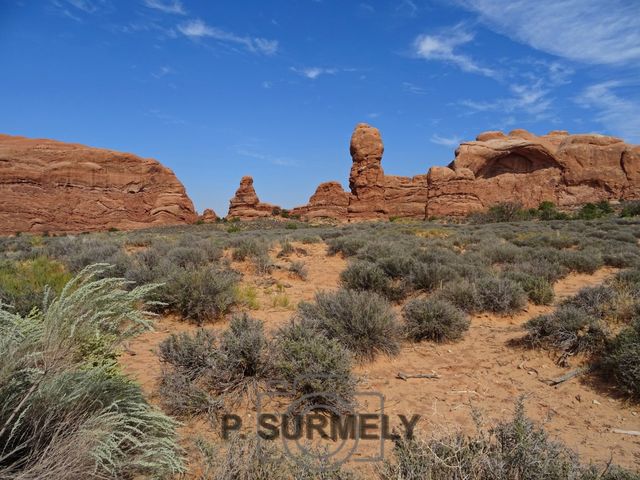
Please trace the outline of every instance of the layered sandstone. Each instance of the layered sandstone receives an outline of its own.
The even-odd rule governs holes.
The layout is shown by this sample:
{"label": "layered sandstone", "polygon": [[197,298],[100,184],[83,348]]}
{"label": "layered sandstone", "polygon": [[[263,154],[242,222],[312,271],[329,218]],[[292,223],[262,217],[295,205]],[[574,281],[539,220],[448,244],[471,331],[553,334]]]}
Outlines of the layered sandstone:
{"label": "layered sandstone", "polygon": [[432,167],[428,173],[407,177],[385,175],[381,164],[384,148],[379,130],[365,124],[359,124],[352,135],[350,147],[352,166],[349,179],[350,193],[344,191],[338,182],[322,183],[306,205],[293,210],[305,219],[328,217],[344,221],[398,217],[423,219],[432,217],[465,215],[505,201],[518,202],[528,208],[536,207],[543,201],[549,201],[568,209],[590,202],[605,200],[615,201],[640,198],[640,147],[627,144],[618,138],[594,134],[584,135],[572,135],[559,129],[541,137],[520,128],[507,134],[497,131],[480,133],[474,141],[462,143],[457,150],[454,161],[446,167]]}
{"label": "layered sandstone", "polygon": [[171,170],[154,160],[141,158],[131,154],[55,141],[0,135],[0,234],[10,234],[18,232],[77,232],[116,229],[132,229],[163,225],[193,223],[197,217],[192,203],[185,191],[184,187]]}
{"label": "layered sandstone", "polygon": [[280,208],[274,205],[260,202],[253,185],[253,178],[249,176],[244,176],[241,180],[239,187],[236,192],[234,197],[230,201],[230,205],[228,213],[228,218],[236,218],[242,220],[250,220],[258,218],[273,216]]}

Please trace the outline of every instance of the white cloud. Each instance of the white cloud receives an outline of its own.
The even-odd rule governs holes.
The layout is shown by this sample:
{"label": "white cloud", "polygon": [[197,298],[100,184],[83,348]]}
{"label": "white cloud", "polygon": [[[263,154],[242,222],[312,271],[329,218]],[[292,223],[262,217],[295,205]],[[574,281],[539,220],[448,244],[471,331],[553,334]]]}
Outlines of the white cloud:
{"label": "white cloud", "polygon": [[640,109],[640,100],[633,100],[621,97],[615,90],[630,86],[618,81],[608,81],[588,86],[575,100],[582,107],[596,110],[595,119],[603,125],[614,134],[622,136],[625,140],[640,143]]}
{"label": "white cloud", "polygon": [[302,68],[291,67],[290,69],[294,72],[309,79],[313,80],[317,79],[320,75],[335,75],[339,70],[335,68],[312,67],[308,67]]}
{"label": "white cloud", "polygon": [[640,60],[640,24],[639,5],[637,0],[538,0],[534,2],[529,0],[457,0],[458,4],[478,14],[479,18],[491,28],[537,49],[565,58],[593,64],[620,64],[632,62],[637,65]]}
{"label": "white cloud", "polygon": [[173,69],[171,67],[167,66],[162,66],[157,72],[153,72],[152,75],[155,78],[159,79],[168,75],[175,73]]}
{"label": "white cloud", "polygon": [[462,142],[462,138],[454,135],[449,137],[441,136],[437,134],[433,134],[430,139],[432,143],[448,147],[456,147]]}
{"label": "white cloud", "polygon": [[165,13],[172,14],[184,15],[187,13],[181,0],[144,0],[144,3],[147,7],[161,11]]}
{"label": "white cloud", "polygon": [[93,14],[110,11],[112,7],[108,0],[51,0],[50,5],[61,14],[76,21],[81,22],[82,18],[77,15],[79,14]]}
{"label": "white cloud", "polygon": [[266,55],[273,55],[277,52],[279,45],[278,41],[256,37],[240,36],[230,32],[214,27],[208,25],[200,19],[195,19],[183,23],[178,26],[178,30],[184,35],[192,39],[205,38],[212,38],[221,42],[235,44],[243,46],[249,51]]}
{"label": "white cloud", "polygon": [[234,148],[236,154],[245,157],[269,163],[278,166],[289,167],[298,166],[297,162],[289,158],[276,156],[255,150],[255,145],[239,145]]}
{"label": "white cloud", "polygon": [[434,60],[443,61],[454,65],[466,72],[478,74],[494,78],[498,76],[496,71],[480,65],[469,56],[456,51],[457,48],[472,41],[475,36],[464,28],[464,24],[459,24],[446,31],[436,35],[428,34],[419,35],[413,42],[413,50],[415,55],[426,60]]}

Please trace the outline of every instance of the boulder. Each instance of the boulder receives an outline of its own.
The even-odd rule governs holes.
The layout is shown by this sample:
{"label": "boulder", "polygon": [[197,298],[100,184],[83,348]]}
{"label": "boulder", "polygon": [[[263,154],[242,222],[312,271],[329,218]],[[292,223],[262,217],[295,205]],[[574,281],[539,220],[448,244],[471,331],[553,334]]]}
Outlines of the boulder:
{"label": "boulder", "polygon": [[132,154],[45,139],[31,139],[0,134],[0,234],[10,234],[18,232],[49,232],[53,233],[95,231],[113,229],[125,230],[164,225],[193,223],[198,217],[184,187],[172,171],[155,160],[142,158]]}

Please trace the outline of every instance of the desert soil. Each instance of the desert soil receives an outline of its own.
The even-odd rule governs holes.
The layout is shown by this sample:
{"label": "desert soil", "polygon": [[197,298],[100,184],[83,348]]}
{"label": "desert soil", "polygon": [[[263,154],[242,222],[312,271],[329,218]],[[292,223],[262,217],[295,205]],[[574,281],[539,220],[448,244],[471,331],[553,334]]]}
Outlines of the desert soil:
{"label": "desert soil", "polygon": [[[555,360],[548,352],[524,349],[512,343],[523,336],[522,324],[536,315],[552,311],[554,307],[529,305],[525,311],[513,316],[502,317],[485,314],[474,316],[467,334],[460,342],[445,344],[424,343],[414,344],[405,343],[396,358],[380,357],[373,362],[356,366],[356,373],[361,377],[360,390],[379,392],[385,396],[385,413],[389,414],[393,426],[399,425],[397,414],[422,415],[417,430],[425,434],[453,432],[459,429],[473,432],[472,409],[480,411],[487,424],[510,417],[517,397],[525,395],[527,415],[544,424],[550,435],[563,441],[580,454],[583,461],[605,463],[612,459],[615,464],[637,468],[640,463],[640,437],[614,433],[613,429],[640,430],[640,406],[629,402],[591,375],[568,381],[552,388],[543,381],[558,377],[570,370],[556,365]],[[233,267],[243,273],[243,287],[255,287],[259,308],[250,311],[251,315],[264,321],[267,332],[272,333],[290,318],[299,302],[312,300],[316,291],[335,289],[347,261],[337,256],[327,256],[325,244],[306,245],[296,244],[301,251],[283,259],[272,257],[280,267],[267,277],[257,276],[248,262],[233,262]],[[198,328],[171,315],[158,320],[155,331],[146,333],[131,341],[120,359],[124,370],[139,382],[153,403],[157,403],[156,384],[162,368],[154,350],[171,333],[194,330]],[[582,288],[599,284],[615,273],[614,269],[604,268],[591,275],[573,274],[555,284],[557,301],[575,294]],[[181,430],[186,446],[195,435],[212,435],[212,428],[204,420],[188,420]],[[308,278],[304,280],[292,277],[284,267],[292,260],[304,261],[308,269]],[[397,379],[397,373],[438,373],[439,379]],[[363,444],[360,454],[368,455],[375,446]],[[242,407],[242,415],[249,421],[252,407]],[[580,359],[570,359],[571,369],[580,366]],[[213,328],[225,328],[227,321],[214,323]],[[388,441],[384,448],[389,452],[391,445]]]}

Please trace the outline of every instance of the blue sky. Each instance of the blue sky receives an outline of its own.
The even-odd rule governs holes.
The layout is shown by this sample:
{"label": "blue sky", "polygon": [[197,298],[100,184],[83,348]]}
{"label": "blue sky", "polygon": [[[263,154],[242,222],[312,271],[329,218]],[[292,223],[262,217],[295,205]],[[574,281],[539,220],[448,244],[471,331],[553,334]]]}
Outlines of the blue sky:
{"label": "blue sky", "polygon": [[540,134],[556,129],[613,134],[640,144],[640,0],[458,0],[447,2],[436,0],[259,0],[199,1],[177,0],[0,0],[0,132],[76,142],[154,157],[177,172],[199,211],[210,206],[223,215],[242,175],[252,174],[260,199],[287,207],[304,204],[321,181],[338,180],[346,186],[350,163],[348,146],[351,133],[357,122],[369,122],[381,129],[386,149],[383,165],[388,174],[413,175],[452,161],[456,145],[486,130],[524,128]]}

